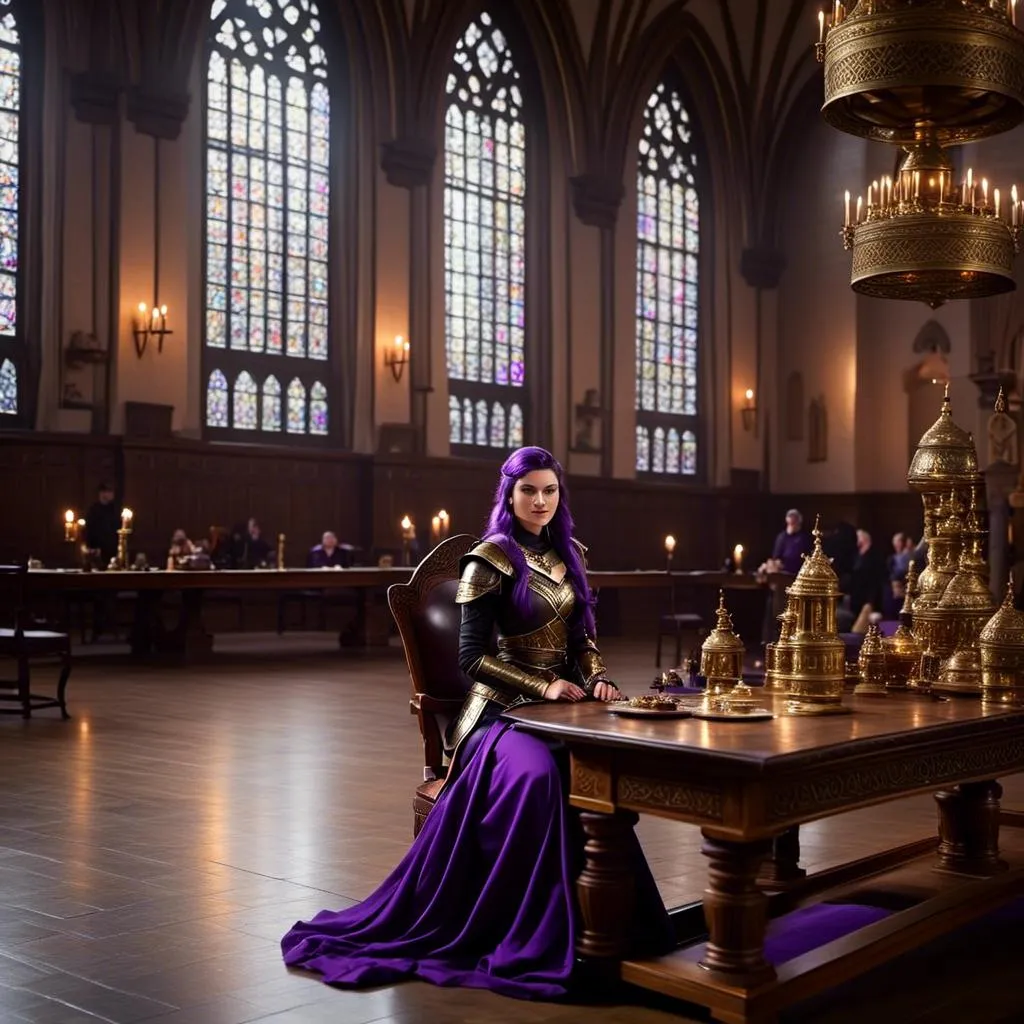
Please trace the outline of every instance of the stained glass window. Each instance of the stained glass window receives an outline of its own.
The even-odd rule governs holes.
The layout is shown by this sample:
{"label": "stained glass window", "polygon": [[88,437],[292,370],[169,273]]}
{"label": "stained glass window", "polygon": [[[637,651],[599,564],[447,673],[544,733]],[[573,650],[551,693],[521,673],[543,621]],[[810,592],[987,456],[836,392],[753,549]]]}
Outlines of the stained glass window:
{"label": "stained glass window", "polygon": [[215,370],[209,375],[206,394],[206,413],[208,425],[225,428],[229,426],[228,407],[228,386],[226,378],[220,370]]}
{"label": "stained glass window", "polygon": [[636,469],[642,472],[693,475],[697,474],[698,384],[698,309],[699,205],[692,123],[678,90],[663,82],[653,91],[644,110],[642,135],[639,145],[637,189],[638,214],[636,338],[637,422]]}
{"label": "stained glass window", "polygon": [[[207,407],[207,428],[294,434],[327,434],[329,400],[324,363],[329,361],[328,288],[331,100],[320,10],[315,0],[214,0],[210,25],[206,91],[206,328],[204,354],[208,373],[215,368],[235,377],[231,424],[218,422]],[[286,418],[282,418],[280,375],[297,380],[304,394],[301,416],[290,386]],[[246,372],[244,393],[237,390],[241,372]],[[317,388],[308,409],[304,401]]]}
{"label": "stained glass window", "polygon": [[[482,13],[467,27],[456,48],[446,85],[444,222],[446,355],[450,394],[457,400],[450,405],[450,437],[468,446],[506,448],[511,443],[506,428],[514,402],[519,406],[518,436],[522,437],[525,373],[525,255],[526,135],[520,79],[506,37],[488,13]],[[461,423],[455,423],[459,400],[462,404]]]}
{"label": "stained glass window", "polygon": [[277,432],[281,430],[281,387],[276,377],[270,376],[264,382],[262,388],[262,411],[261,426],[263,430],[270,432]]}
{"label": "stained glass window", "polygon": [[309,416],[309,429],[311,434],[318,435],[327,435],[328,418],[327,395],[326,388],[319,382],[315,382],[310,391]]}
{"label": "stained glass window", "polygon": [[307,429],[306,400],[306,391],[301,381],[296,377],[289,384],[287,394],[287,432],[294,434],[304,434]]}
{"label": "stained glass window", "polygon": [[0,416],[17,416],[21,409],[18,386],[24,382],[18,368],[23,365],[22,339],[18,327],[20,227],[20,154],[22,71],[22,53],[21,40],[11,0],[0,0]]}

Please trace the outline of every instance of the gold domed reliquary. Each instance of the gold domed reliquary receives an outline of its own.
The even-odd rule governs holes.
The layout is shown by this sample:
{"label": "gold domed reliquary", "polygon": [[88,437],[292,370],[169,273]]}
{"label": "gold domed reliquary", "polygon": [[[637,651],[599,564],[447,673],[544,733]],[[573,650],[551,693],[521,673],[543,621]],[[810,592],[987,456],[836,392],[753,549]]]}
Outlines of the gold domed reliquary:
{"label": "gold domed reliquary", "polygon": [[1013,597],[1013,581],[1011,577],[1003,603],[982,630],[978,642],[981,658],[981,692],[983,704],[1024,706],[1024,613],[1015,609]]}
{"label": "gold domed reliquary", "polygon": [[912,562],[907,571],[904,603],[899,616],[900,625],[894,635],[883,640],[883,646],[886,670],[886,689],[895,691],[918,690],[920,686],[920,663],[924,648],[914,632],[912,610],[917,591],[917,566]]}
{"label": "gold domed reliquary", "polygon": [[778,688],[784,691],[788,699],[787,712],[796,715],[836,713],[849,711],[842,703],[845,674],[845,645],[838,635],[836,625],[836,611],[840,594],[837,575],[821,547],[820,516],[813,531],[814,547],[787,592],[795,621],[793,634],[786,647],[788,662],[785,672],[777,671]]}

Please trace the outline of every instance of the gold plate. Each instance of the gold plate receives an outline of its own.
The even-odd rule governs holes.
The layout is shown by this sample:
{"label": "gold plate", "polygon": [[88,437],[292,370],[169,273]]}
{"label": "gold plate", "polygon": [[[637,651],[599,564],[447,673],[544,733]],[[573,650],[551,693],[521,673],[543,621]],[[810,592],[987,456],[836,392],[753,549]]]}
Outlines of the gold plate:
{"label": "gold plate", "polygon": [[612,702],[608,704],[607,709],[610,713],[636,717],[648,717],[679,718],[690,717],[692,713],[690,709],[679,706],[672,710],[664,710],[651,708],[631,707],[626,703]]}
{"label": "gold plate", "polygon": [[767,709],[756,709],[749,712],[737,713],[731,713],[719,711],[707,711],[696,709],[691,713],[694,718],[713,721],[764,721],[773,719],[775,716],[773,712]]}

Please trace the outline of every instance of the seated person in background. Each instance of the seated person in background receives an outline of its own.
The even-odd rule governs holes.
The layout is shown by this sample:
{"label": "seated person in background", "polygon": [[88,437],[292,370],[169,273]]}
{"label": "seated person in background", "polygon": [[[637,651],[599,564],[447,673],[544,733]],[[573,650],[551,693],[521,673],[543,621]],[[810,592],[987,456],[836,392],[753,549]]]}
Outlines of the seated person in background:
{"label": "seated person in background", "polygon": [[182,528],[177,528],[172,535],[169,552],[169,556],[176,559],[186,557],[194,553],[195,547]]}
{"label": "seated person in background", "polygon": [[889,577],[894,597],[902,598],[904,594],[904,585],[909,566],[914,557],[916,545],[908,534],[899,531],[892,537],[893,554],[889,560]]}
{"label": "seated person in background", "polygon": [[273,562],[271,545],[262,537],[260,525],[254,517],[250,517],[244,527],[240,526],[234,529],[232,539],[232,560],[234,568],[249,569],[267,566]]}
{"label": "seated person in background", "polygon": [[85,518],[85,544],[90,550],[99,552],[102,567],[106,568],[110,561],[117,554],[117,532],[120,526],[120,513],[114,501],[114,489],[109,483],[101,482],[97,488],[97,501],[87,510]]}
{"label": "seated person in background", "polygon": [[801,513],[795,509],[790,509],[785,516],[785,529],[776,536],[771,557],[760,569],[765,573],[780,572],[796,575],[799,571],[803,561],[803,556],[811,552],[813,545],[810,535],[803,530],[803,521]]}
{"label": "seated person in background", "polygon": [[308,568],[323,568],[346,567],[350,560],[348,551],[344,550],[339,544],[336,534],[331,531],[324,531],[321,542],[310,550],[307,559]]}

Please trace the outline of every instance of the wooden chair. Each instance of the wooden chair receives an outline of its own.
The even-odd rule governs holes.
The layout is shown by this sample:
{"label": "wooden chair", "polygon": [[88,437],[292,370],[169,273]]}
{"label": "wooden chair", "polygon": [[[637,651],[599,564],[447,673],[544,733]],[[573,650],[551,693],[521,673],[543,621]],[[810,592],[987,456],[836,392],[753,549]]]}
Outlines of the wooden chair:
{"label": "wooden chair", "polygon": [[[27,627],[33,625],[29,617],[26,600],[27,565],[0,565],[0,603],[13,611],[13,628],[0,628],[0,658],[14,659],[17,669],[17,677],[14,681],[0,680],[0,703],[17,703],[17,708],[0,707],[0,714],[19,714],[26,719],[31,717],[32,711],[56,707],[60,709],[62,718],[69,719],[64,696],[71,669],[70,637],[68,633]],[[60,658],[61,670],[55,698],[33,694],[30,689],[30,660],[47,657]]]}
{"label": "wooden chair", "polygon": [[444,730],[460,709],[471,682],[458,665],[458,639],[461,611],[455,603],[460,561],[477,541],[470,535],[456,535],[442,542],[419,564],[408,583],[392,585],[388,591],[388,601],[404,647],[412,685],[411,713],[417,716],[423,742],[424,760],[423,782],[416,789],[413,801],[415,837],[438,796],[447,770],[443,746]]}
{"label": "wooden chair", "polygon": [[662,660],[662,642],[664,637],[675,637],[675,657],[673,668],[681,665],[683,638],[689,633],[696,639],[700,639],[704,631],[704,620],[698,613],[677,611],[676,583],[672,579],[670,589],[670,611],[659,617],[656,651],[656,667],[660,668]]}

